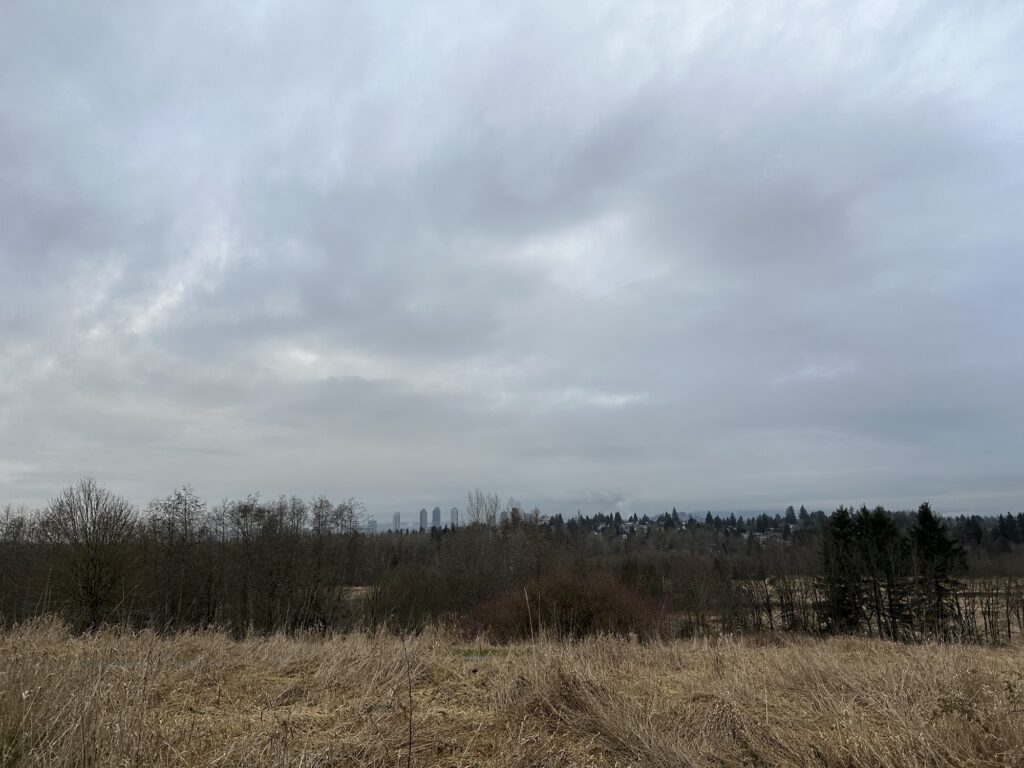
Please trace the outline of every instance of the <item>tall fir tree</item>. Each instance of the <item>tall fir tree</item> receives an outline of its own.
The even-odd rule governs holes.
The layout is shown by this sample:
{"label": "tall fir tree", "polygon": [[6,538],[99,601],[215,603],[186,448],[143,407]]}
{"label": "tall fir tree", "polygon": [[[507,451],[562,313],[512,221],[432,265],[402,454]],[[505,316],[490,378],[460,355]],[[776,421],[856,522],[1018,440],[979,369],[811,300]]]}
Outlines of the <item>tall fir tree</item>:
{"label": "tall fir tree", "polygon": [[966,569],[965,555],[961,546],[948,535],[942,522],[936,517],[929,504],[925,502],[919,507],[916,521],[910,532],[913,554],[914,582],[919,630],[927,635],[947,638],[955,629],[956,617],[953,599],[957,585],[956,576]]}
{"label": "tall fir tree", "polygon": [[821,580],[822,603],[819,607],[819,613],[824,630],[832,632],[855,632],[861,627],[862,613],[862,589],[856,561],[854,521],[846,506],[840,506],[826,522],[822,552],[823,573]]}

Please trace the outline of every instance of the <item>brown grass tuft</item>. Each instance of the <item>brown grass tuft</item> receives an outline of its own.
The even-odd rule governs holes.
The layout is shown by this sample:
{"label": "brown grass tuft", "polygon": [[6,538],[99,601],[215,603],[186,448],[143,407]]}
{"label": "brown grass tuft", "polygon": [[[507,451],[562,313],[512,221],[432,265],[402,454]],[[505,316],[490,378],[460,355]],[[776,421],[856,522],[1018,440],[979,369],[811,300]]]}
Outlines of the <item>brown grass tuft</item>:
{"label": "brown grass tuft", "polygon": [[236,641],[215,632],[168,636],[110,631],[75,637],[56,621],[38,621],[0,634],[0,766],[71,768],[115,766],[405,766],[409,710],[406,674],[413,686],[412,766],[845,766],[991,766],[1024,764],[1023,649],[935,645],[907,646],[863,639],[789,640],[771,644],[729,640],[645,644],[603,637],[569,644],[548,640],[505,646],[460,642],[440,632],[407,638],[408,670],[401,640],[392,636],[274,637]]}

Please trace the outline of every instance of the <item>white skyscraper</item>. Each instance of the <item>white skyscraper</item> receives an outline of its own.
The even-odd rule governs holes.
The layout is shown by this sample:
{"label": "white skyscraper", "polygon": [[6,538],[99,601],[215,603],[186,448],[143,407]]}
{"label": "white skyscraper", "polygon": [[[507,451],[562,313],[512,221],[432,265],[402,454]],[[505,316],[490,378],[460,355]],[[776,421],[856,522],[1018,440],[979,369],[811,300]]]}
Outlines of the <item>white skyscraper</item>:
{"label": "white skyscraper", "polygon": [[392,530],[397,531],[401,531],[401,519],[400,512],[394,512],[393,517]]}
{"label": "white skyscraper", "polygon": [[426,530],[428,526],[428,512],[425,507],[421,508],[419,516],[420,518],[420,522],[419,526],[420,530]]}
{"label": "white skyscraper", "polygon": [[367,531],[368,535],[376,535],[378,531],[377,532],[378,525],[376,520],[372,519],[368,521],[367,527]]}
{"label": "white skyscraper", "polygon": [[453,530],[459,526],[459,511],[457,507],[452,507],[450,511],[450,526]]}
{"label": "white skyscraper", "polygon": [[432,527],[437,528],[441,528],[441,510],[439,506],[435,506],[432,511]]}

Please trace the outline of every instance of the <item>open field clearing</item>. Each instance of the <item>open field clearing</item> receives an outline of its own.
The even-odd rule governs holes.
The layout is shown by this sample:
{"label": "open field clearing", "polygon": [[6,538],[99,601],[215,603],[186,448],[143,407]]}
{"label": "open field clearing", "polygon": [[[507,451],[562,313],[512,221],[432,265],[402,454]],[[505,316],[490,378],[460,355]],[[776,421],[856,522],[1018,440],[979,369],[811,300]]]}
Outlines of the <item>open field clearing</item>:
{"label": "open field clearing", "polygon": [[504,647],[467,644],[432,632],[409,638],[355,635],[325,639],[277,637],[236,641],[214,632],[167,637],[111,632],[75,637],[58,624],[41,622],[0,634],[0,766],[664,766],[799,765],[858,766],[1021,765],[1024,760],[1024,648],[895,644],[859,639],[638,643],[609,637],[568,644],[544,640]]}

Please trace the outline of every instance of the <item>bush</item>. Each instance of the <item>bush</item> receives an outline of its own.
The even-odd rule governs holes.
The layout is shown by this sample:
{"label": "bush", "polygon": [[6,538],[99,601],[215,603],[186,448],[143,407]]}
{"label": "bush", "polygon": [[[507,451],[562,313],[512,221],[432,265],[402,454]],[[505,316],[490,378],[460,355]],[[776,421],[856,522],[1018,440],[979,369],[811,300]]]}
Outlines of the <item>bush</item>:
{"label": "bush", "polygon": [[469,617],[469,623],[498,641],[529,638],[541,634],[569,639],[579,639],[591,634],[636,635],[648,637],[658,634],[659,612],[656,605],[636,591],[622,585],[608,572],[598,572],[583,574],[560,570],[543,577],[531,585],[516,589],[510,589],[474,607]]}

